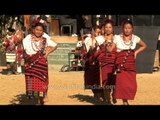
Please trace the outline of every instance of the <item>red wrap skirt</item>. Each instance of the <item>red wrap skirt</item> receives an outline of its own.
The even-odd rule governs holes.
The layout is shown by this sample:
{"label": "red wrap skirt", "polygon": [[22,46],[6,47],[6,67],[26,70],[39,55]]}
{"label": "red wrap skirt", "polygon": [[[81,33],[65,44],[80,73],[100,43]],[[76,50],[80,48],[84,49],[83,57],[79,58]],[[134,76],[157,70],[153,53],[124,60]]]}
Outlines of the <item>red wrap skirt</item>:
{"label": "red wrap skirt", "polygon": [[101,65],[100,69],[101,67],[101,73],[100,73],[102,77],[101,76],[102,80],[102,86],[107,88],[111,85],[114,85],[115,83],[115,77],[114,73],[115,69],[114,71],[115,67],[113,66],[115,66],[116,50],[115,48],[112,52],[106,52],[105,54],[105,48],[103,43],[101,46],[101,51],[99,53],[98,60],[101,64],[100,67]]}
{"label": "red wrap skirt", "polygon": [[129,54],[129,55],[125,61],[125,63],[123,63],[123,67],[119,67],[121,66],[119,65],[124,61],[124,57],[125,57],[128,51],[123,51],[118,53],[117,54],[117,58],[116,63],[118,67],[119,68],[120,68],[120,71],[121,72],[117,73],[116,78],[115,89],[114,94],[114,98],[119,99],[126,99],[133,100],[135,97],[137,89],[136,76],[136,67],[135,62],[134,51],[131,51]]}
{"label": "red wrap skirt", "polygon": [[92,62],[86,61],[85,66],[84,79],[84,83],[85,89],[99,89],[100,87],[100,75],[99,62],[98,61],[94,62],[94,65]]}

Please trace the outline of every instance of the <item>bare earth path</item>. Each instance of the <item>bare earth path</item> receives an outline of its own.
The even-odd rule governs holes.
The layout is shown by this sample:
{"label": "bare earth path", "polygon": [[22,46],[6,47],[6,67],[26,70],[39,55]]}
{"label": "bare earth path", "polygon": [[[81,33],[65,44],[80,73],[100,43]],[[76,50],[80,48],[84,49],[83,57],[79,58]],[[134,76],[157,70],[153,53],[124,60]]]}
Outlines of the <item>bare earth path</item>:
{"label": "bare earth path", "polygon": [[[59,72],[55,70],[51,70],[53,71],[49,71],[49,89],[48,93],[49,101],[45,104],[48,105],[105,105],[105,103],[100,102],[94,99],[90,90],[84,90],[83,87],[83,71],[75,72]],[[24,75],[1,75],[0,73],[0,95],[1,93],[0,105],[9,105],[13,104],[22,105],[31,105],[34,103],[33,102],[25,98],[25,84]],[[160,105],[160,72],[155,72],[151,74],[137,74],[137,80],[138,88],[135,100],[131,101],[129,101],[131,105]],[[119,99],[116,105],[120,105],[123,103]]]}

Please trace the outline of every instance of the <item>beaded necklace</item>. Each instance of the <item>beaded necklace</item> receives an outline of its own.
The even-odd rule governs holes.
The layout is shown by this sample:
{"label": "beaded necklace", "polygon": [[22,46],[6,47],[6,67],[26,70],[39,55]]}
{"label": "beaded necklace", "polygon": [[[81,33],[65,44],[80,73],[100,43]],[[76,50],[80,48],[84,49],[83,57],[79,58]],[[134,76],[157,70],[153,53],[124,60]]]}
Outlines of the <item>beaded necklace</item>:
{"label": "beaded necklace", "polygon": [[[37,39],[36,37],[32,35],[31,38],[31,44],[32,48],[35,52],[40,51],[42,50],[43,46],[43,38],[42,37]],[[40,42],[39,43],[39,44],[36,43]],[[35,50],[35,48],[36,48],[36,49]]]}
{"label": "beaded necklace", "polygon": [[[111,37],[109,37],[105,38],[104,36],[105,42],[104,40],[105,52],[105,56],[107,52],[107,48],[105,47],[110,46],[111,46],[113,42],[113,36]],[[108,56],[110,57],[110,53]]]}
{"label": "beaded necklace", "polygon": [[133,34],[131,40],[127,41],[126,42],[123,38],[123,36],[121,36],[122,45],[125,47],[128,46],[130,50],[133,45],[133,41],[134,37]]}

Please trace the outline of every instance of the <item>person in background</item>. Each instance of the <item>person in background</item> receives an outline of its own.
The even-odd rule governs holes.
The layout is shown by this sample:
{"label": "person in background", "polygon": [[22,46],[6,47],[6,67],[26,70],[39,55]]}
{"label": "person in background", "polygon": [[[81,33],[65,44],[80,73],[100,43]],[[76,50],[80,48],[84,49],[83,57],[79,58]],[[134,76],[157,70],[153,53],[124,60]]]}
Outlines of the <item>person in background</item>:
{"label": "person in background", "polygon": [[51,15],[41,15],[42,20],[44,20],[46,24],[46,32],[49,36],[50,34],[50,27],[51,19]]}
{"label": "person in background", "polygon": [[22,41],[24,38],[25,34],[23,30],[18,29],[15,34],[16,35],[18,39],[16,45],[16,74],[20,74],[24,72],[24,63],[23,48]]}
{"label": "person in background", "polygon": [[6,36],[4,37],[3,44],[5,46],[6,50],[6,55],[7,69],[8,72],[7,73],[8,75],[13,74],[15,73],[16,69],[16,62],[15,64],[16,60],[16,49],[17,37],[15,35],[15,29],[9,28],[8,27],[8,32]]}
{"label": "person in background", "polygon": [[25,36],[29,34],[31,25],[31,21],[30,18],[31,20],[31,15],[24,15],[24,23],[23,30],[25,34]]}

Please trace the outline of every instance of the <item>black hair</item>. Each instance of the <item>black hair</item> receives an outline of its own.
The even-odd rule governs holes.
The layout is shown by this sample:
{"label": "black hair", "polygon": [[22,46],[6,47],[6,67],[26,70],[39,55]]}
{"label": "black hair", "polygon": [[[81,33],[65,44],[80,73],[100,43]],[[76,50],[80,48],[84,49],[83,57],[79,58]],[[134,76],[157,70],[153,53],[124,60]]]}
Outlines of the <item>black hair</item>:
{"label": "black hair", "polygon": [[134,26],[132,22],[133,21],[126,19],[128,20],[124,20],[122,23],[122,25],[123,29],[125,25],[128,24],[129,24],[133,27]]}
{"label": "black hair", "polygon": [[110,23],[113,27],[115,25],[114,21],[109,19],[105,19],[100,26],[100,28],[101,28],[107,24]]}
{"label": "black hair", "polygon": [[97,25],[93,27],[94,32],[96,29],[101,29],[101,27]]}
{"label": "black hair", "polygon": [[83,34],[87,34],[91,33],[91,28],[85,28],[87,29],[83,29]]}
{"label": "black hair", "polygon": [[38,26],[42,27],[45,32],[45,28],[43,24],[39,22],[35,24],[34,27],[34,28]]}
{"label": "black hair", "polygon": [[110,25],[114,26],[114,24],[113,20],[107,19],[104,24],[104,26],[107,24],[112,24]]}
{"label": "black hair", "polygon": [[[107,24],[111,24],[112,27],[116,24],[114,22],[113,20],[107,19],[103,23],[104,28]],[[114,35],[114,29],[113,29],[113,35]],[[103,33],[106,34],[105,32]],[[105,30],[104,30],[105,31]]]}
{"label": "black hair", "polygon": [[15,33],[15,29],[11,28],[8,28],[8,31],[13,33],[14,31]]}

